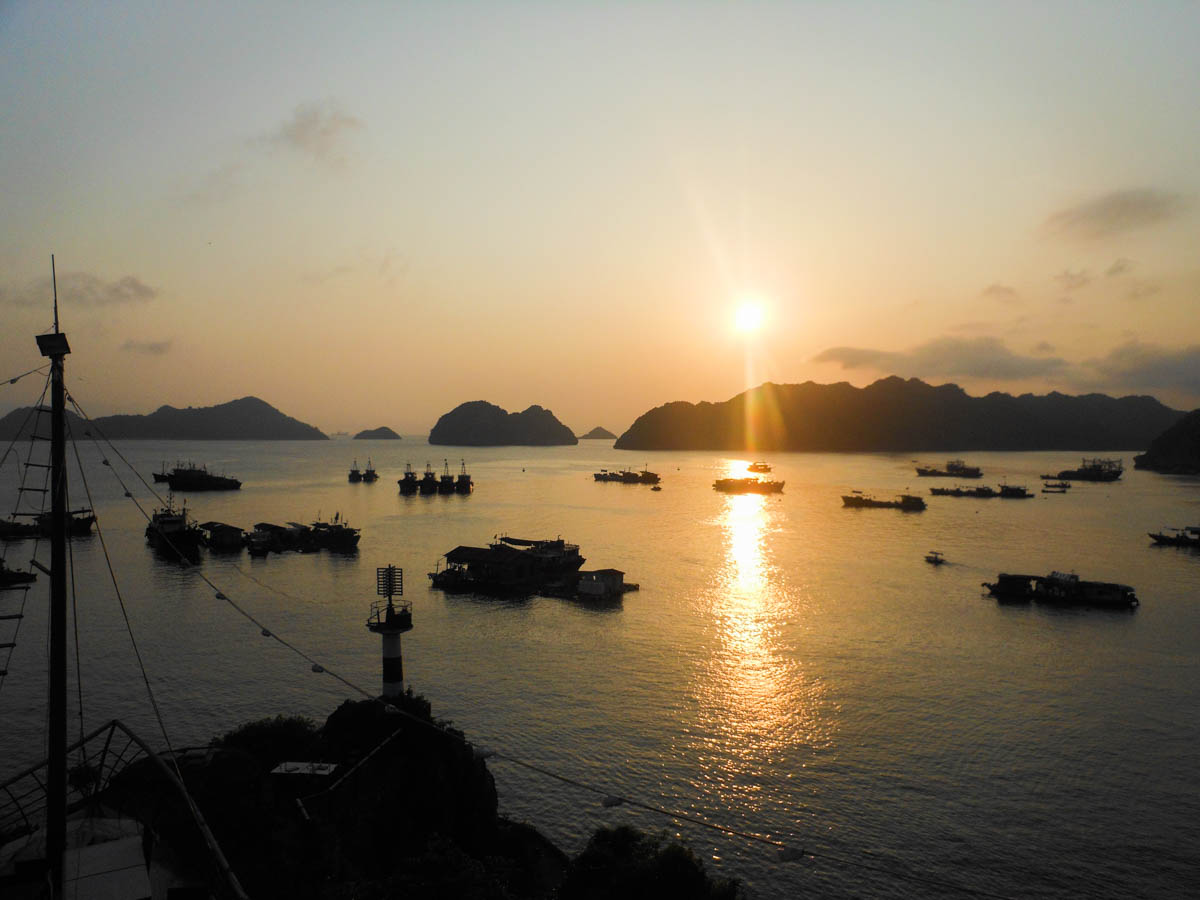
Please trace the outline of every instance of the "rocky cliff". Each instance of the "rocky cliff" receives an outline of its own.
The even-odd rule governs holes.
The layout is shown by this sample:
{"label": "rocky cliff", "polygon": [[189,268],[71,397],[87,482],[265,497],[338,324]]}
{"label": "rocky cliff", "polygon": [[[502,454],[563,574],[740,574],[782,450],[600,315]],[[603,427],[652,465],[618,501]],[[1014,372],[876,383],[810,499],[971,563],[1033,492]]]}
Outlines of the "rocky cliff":
{"label": "rocky cliff", "polygon": [[1152,441],[1147,451],[1134,457],[1134,467],[1170,474],[1200,474],[1200,410],[1195,410],[1182,418]]}

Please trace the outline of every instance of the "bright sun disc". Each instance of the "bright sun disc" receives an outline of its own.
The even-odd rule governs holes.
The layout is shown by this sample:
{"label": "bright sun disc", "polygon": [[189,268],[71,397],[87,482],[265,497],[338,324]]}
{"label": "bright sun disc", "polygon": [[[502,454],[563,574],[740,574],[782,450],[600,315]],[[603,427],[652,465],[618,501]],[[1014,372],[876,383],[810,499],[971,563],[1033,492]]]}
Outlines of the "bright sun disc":
{"label": "bright sun disc", "polygon": [[735,329],[742,333],[749,333],[757,331],[763,325],[764,315],[762,306],[758,302],[748,301],[740,304],[735,313]]}

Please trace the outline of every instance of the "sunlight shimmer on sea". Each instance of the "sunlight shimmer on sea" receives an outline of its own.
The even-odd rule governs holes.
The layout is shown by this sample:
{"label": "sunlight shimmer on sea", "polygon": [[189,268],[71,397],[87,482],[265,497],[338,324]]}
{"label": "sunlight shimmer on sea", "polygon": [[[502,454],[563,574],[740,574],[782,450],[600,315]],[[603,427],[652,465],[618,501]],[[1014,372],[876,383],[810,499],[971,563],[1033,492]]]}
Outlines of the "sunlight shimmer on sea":
{"label": "sunlight shimmer on sea", "polygon": [[[709,587],[707,601],[714,630],[712,653],[700,668],[698,723],[701,746],[697,749],[708,785],[723,801],[753,809],[761,805],[767,782],[779,776],[776,762],[794,746],[828,744],[833,725],[823,718],[827,711],[822,686],[808,675],[794,645],[794,621],[801,604],[775,561],[770,545],[782,528],[777,496],[754,494],[724,496],[720,524],[724,539],[723,557]],[[728,461],[729,477],[746,476],[744,461]]]}

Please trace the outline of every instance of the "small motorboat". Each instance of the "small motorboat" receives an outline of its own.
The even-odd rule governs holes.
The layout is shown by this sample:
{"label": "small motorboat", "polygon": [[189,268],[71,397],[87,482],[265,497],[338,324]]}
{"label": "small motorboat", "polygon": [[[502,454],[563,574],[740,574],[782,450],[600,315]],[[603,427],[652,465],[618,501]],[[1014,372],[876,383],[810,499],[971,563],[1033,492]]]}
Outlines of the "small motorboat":
{"label": "small motorboat", "polygon": [[946,563],[943,553],[935,550],[931,550],[924,557],[925,561],[931,565],[938,566]]}

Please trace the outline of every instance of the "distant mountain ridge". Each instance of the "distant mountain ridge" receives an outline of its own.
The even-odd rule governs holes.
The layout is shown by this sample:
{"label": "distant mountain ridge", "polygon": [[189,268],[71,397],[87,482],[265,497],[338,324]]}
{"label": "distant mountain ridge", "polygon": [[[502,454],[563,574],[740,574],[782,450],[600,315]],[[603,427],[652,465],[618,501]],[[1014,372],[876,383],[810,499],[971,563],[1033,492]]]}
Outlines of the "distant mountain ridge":
{"label": "distant mountain ridge", "polygon": [[[249,396],[214,406],[180,409],[165,405],[147,415],[125,414],[100,417],[93,420],[98,430],[109,439],[204,440],[328,440],[327,436],[314,427],[284,414],[261,399]],[[26,420],[33,421],[29,406],[13,411],[0,419],[0,439],[10,440],[27,436]],[[77,434],[88,425],[69,412],[68,423]]]}
{"label": "distant mountain ridge", "polygon": [[810,383],[783,385],[768,382],[720,403],[673,402],[646,412],[614,443],[617,449],[849,451],[1083,450],[1123,449],[1143,447],[1185,415],[1146,395],[1115,398],[1100,394],[1073,396],[1057,393],[1016,396],[997,392],[973,398],[955,384],[932,386],[918,379],[905,380],[892,375],[861,389],[844,382],[825,385]]}
{"label": "distant mountain ridge", "polygon": [[498,406],[485,401],[471,401],[462,404],[439,418],[430,432],[428,442],[433,445],[482,446],[549,446],[578,444],[576,436],[548,410],[533,404],[524,411],[510,413]]}
{"label": "distant mountain ridge", "polygon": [[580,440],[589,439],[615,439],[617,436],[603,427],[597,426],[585,434],[579,436]]}

